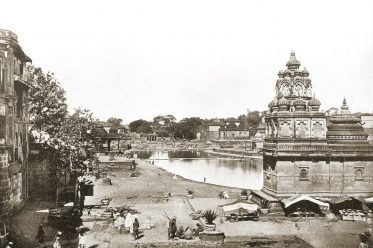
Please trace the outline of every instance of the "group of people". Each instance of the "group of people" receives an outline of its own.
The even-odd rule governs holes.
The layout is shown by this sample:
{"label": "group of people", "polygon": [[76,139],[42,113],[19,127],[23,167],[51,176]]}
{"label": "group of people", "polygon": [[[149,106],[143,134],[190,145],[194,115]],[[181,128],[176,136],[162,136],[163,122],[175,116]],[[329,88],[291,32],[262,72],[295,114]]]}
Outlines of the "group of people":
{"label": "group of people", "polygon": [[[45,232],[42,224],[40,224],[38,230],[36,237],[39,243],[39,247],[44,247],[45,237]],[[83,229],[79,229],[78,242],[78,247],[81,248],[85,248],[86,239],[85,234],[85,230]],[[55,236],[55,238],[52,247],[55,248],[62,248],[62,241],[63,235],[61,231],[58,231]]]}
{"label": "group of people", "polygon": [[139,227],[140,227],[137,215],[134,214],[134,215],[129,212],[125,217],[124,214],[125,213],[117,213],[114,215],[114,219],[113,226],[117,228],[118,228],[119,233],[121,234],[122,230],[124,230],[132,234],[133,234],[135,240],[137,240],[139,237]]}
{"label": "group of people", "polygon": [[200,232],[204,231],[204,230],[203,226],[199,223],[196,223],[196,228],[192,228],[188,227],[184,228],[183,226],[179,226],[179,228],[177,228],[176,221],[176,217],[171,217],[173,218],[169,219],[168,228],[168,239],[174,240],[176,238],[190,240],[196,238],[194,237],[198,237]]}

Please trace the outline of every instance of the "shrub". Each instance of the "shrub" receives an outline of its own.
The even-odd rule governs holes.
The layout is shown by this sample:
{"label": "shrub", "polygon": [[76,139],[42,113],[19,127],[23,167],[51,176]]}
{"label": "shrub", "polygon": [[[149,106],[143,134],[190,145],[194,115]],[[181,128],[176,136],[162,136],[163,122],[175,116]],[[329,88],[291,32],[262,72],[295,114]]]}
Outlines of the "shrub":
{"label": "shrub", "polygon": [[208,210],[204,211],[204,212],[202,216],[206,221],[207,224],[214,224],[214,221],[218,216],[217,212],[216,212],[212,210]]}
{"label": "shrub", "polygon": [[186,189],[188,194],[190,195],[194,194],[194,191],[191,189]]}
{"label": "shrub", "polygon": [[241,196],[248,196],[248,191],[245,189],[244,188],[241,192]]}

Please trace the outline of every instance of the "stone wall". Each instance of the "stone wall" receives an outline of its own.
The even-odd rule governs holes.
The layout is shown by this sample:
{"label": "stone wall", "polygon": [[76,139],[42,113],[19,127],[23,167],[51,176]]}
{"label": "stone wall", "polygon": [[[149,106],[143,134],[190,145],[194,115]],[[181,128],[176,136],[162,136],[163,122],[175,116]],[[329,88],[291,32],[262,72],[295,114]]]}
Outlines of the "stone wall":
{"label": "stone wall", "polygon": [[0,247],[3,247],[4,244],[9,231],[8,215],[9,213],[9,200],[10,180],[8,174],[8,151],[0,147]]}
{"label": "stone wall", "polygon": [[29,198],[40,198],[46,200],[51,199],[55,199],[56,193],[56,182],[54,182],[54,178],[52,171],[50,170],[51,164],[48,158],[35,159],[33,156],[29,163],[29,178],[30,176],[29,185]]}
{"label": "stone wall", "polygon": [[329,161],[328,159],[317,161],[298,161],[294,160],[282,161],[272,161],[272,163],[265,159],[263,179],[264,190],[274,195],[286,197],[295,194],[305,194],[321,196],[337,196],[345,194],[360,196],[370,196],[373,192],[373,161],[363,161],[359,160],[351,161],[345,161],[341,160],[335,161]]}

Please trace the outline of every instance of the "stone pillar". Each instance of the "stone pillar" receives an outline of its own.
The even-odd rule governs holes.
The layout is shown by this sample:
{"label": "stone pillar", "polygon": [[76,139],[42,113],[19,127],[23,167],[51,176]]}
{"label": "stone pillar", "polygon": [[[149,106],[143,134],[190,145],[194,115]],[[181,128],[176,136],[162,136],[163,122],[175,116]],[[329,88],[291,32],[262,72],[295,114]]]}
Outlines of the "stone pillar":
{"label": "stone pillar", "polygon": [[8,220],[9,206],[9,200],[10,180],[8,174],[8,152],[4,147],[0,147],[0,247],[3,247],[5,243],[7,236],[9,232],[9,224]]}

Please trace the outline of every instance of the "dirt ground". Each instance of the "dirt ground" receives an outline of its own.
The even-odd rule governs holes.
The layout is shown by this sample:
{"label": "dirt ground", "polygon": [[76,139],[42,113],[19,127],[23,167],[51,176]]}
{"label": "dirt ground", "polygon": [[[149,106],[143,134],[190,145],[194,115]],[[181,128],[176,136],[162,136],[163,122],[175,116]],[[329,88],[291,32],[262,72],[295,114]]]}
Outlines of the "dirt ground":
{"label": "dirt ground", "polygon": [[[155,226],[149,230],[143,230],[142,238],[135,241],[131,235],[126,233],[119,234],[118,229],[113,229],[111,220],[100,220],[98,212],[92,211],[91,216],[87,217],[87,209],[83,218],[83,225],[92,230],[87,233],[87,247],[108,247],[112,248],[121,247],[158,247],[162,248],[171,247],[190,248],[211,247],[201,244],[198,239],[188,242],[180,240],[170,242],[167,237],[167,225],[168,221],[164,214],[177,217],[177,226],[194,227],[198,220],[192,220],[189,214],[198,209],[203,210],[209,208],[218,210],[217,206],[234,200],[239,196],[241,189],[207,184],[184,179],[179,177],[175,180],[173,175],[156,166],[144,161],[138,160],[137,170],[139,173],[139,177],[130,177],[132,171],[128,169],[110,171],[109,176],[112,181],[112,185],[104,184],[102,180],[95,181],[94,196],[86,198],[85,205],[99,204],[104,197],[113,198],[109,206],[116,207],[126,205],[140,212],[137,214],[141,227],[147,219],[151,219]],[[358,247],[358,234],[366,230],[366,223],[360,222],[344,222],[340,221],[333,223],[331,227],[326,227],[325,219],[317,218],[301,220],[261,218],[259,222],[252,221],[231,223],[226,221],[217,223],[217,230],[223,231],[226,236],[226,243],[222,247],[230,248],[243,247],[321,247]],[[12,218],[12,229],[17,240],[21,246],[16,247],[35,247],[36,243],[35,237],[39,223],[45,223],[48,244],[50,245],[57,230],[46,222],[47,213],[39,213],[35,211],[48,208],[48,203],[33,202],[27,204],[20,214]],[[76,247],[76,237],[67,235],[68,239],[64,247]],[[227,191],[232,199],[222,200],[217,197],[221,191]],[[195,191],[195,199],[187,199],[186,194],[186,189],[191,189]],[[170,193],[172,197],[164,197]]]}

